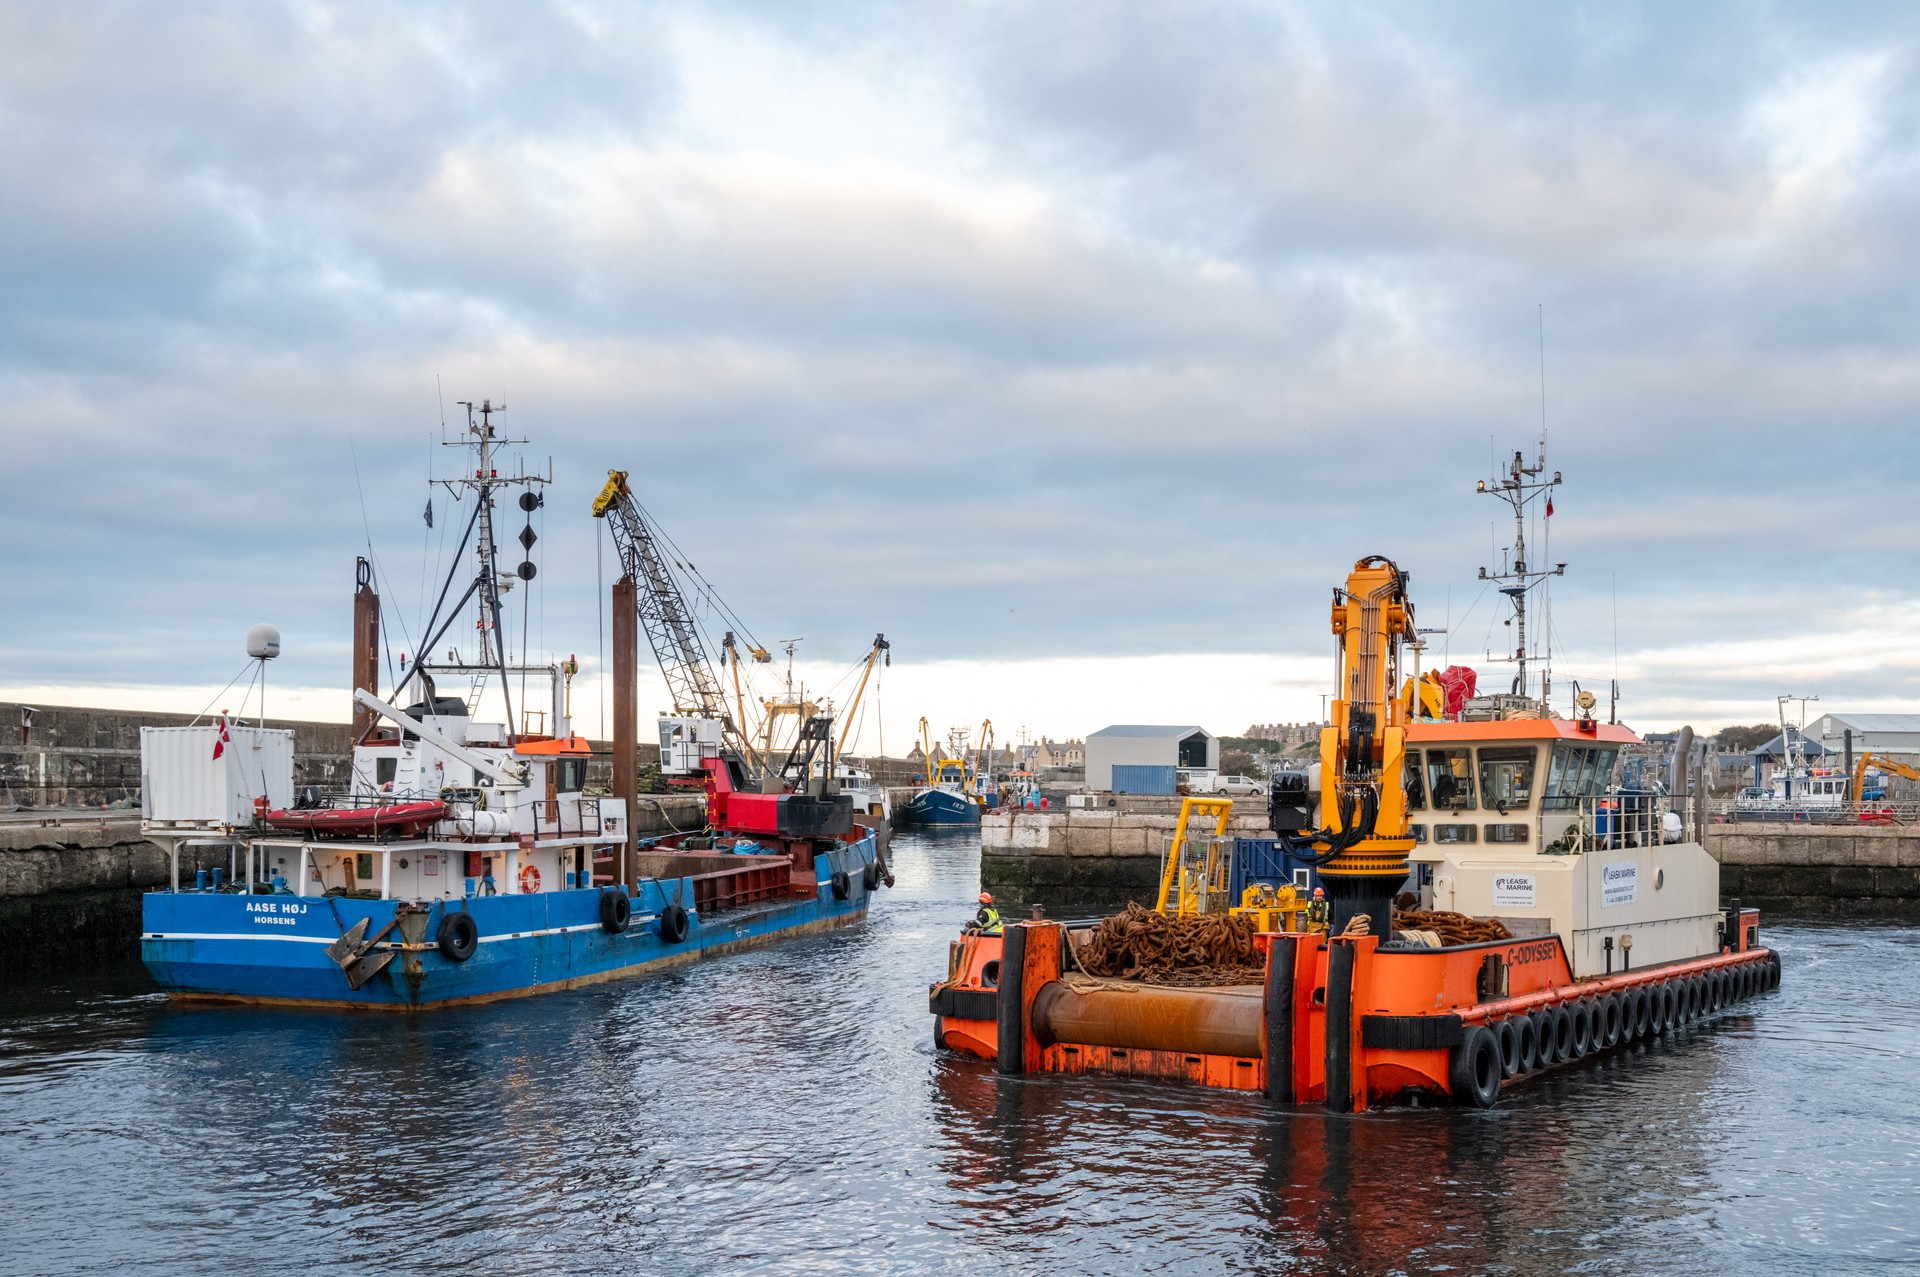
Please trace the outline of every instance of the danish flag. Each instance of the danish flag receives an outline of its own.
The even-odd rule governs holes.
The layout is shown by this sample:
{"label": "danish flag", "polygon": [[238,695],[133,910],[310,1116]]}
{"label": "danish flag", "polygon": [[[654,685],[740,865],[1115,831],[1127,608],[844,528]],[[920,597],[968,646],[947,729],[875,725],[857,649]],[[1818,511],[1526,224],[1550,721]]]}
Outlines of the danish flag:
{"label": "danish flag", "polygon": [[213,749],[212,757],[215,761],[221,758],[227,745],[230,741],[229,726],[226,711],[223,710]]}

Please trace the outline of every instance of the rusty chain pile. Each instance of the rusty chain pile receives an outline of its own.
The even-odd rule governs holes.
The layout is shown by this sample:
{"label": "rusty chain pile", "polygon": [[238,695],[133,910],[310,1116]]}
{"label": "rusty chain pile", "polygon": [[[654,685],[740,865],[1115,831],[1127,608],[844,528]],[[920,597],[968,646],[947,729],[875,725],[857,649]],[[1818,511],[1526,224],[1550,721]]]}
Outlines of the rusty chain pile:
{"label": "rusty chain pile", "polygon": [[1496,919],[1481,919],[1455,912],[1431,910],[1394,910],[1393,925],[1396,931],[1426,931],[1436,933],[1444,946],[1512,938],[1512,933]]}
{"label": "rusty chain pile", "polygon": [[1122,978],[1160,986],[1193,987],[1259,983],[1264,979],[1264,959],[1254,945],[1255,929],[1251,918],[1221,914],[1169,917],[1131,902],[1124,913],[1104,919],[1075,951],[1082,969],[1089,975]]}

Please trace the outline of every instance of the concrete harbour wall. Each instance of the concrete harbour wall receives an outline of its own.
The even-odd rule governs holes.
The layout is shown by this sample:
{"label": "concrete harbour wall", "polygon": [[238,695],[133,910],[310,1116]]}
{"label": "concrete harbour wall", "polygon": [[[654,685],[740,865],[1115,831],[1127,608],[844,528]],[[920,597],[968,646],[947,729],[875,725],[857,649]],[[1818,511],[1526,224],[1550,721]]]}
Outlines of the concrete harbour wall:
{"label": "concrete harbour wall", "polygon": [[[1709,825],[1704,846],[1721,864],[1721,894],[1777,917],[1920,920],[1920,828],[1744,824]],[[982,821],[981,885],[1014,909],[1039,903],[1051,910],[1112,910],[1131,900],[1151,903],[1177,819],[1178,799],[1121,798],[1113,808],[1074,808],[989,814]],[[1237,800],[1228,833],[1244,837],[1270,837],[1263,799]]]}
{"label": "concrete harbour wall", "polygon": [[1741,823],[1709,826],[1705,847],[1720,861],[1722,898],[1735,898],[1776,916],[1906,920],[1920,919],[1920,827],[1832,827],[1780,824]]}

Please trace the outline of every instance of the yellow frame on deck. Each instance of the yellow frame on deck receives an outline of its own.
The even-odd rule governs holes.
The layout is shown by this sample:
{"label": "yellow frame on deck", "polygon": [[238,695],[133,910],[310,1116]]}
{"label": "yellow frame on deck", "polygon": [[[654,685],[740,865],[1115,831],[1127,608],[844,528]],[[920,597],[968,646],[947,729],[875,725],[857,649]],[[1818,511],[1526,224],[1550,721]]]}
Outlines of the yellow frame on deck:
{"label": "yellow frame on deck", "polygon": [[[1182,803],[1179,819],[1166,857],[1156,907],[1157,912],[1166,913],[1170,895],[1178,882],[1178,893],[1175,912],[1181,916],[1199,913],[1197,894],[1178,871],[1180,856],[1188,837],[1189,820],[1195,812],[1216,817],[1215,838],[1225,833],[1232,810],[1232,800],[1228,798],[1204,797],[1185,797]],[[1211,853],[1204,880],[1210,882],[1213,867]]]}

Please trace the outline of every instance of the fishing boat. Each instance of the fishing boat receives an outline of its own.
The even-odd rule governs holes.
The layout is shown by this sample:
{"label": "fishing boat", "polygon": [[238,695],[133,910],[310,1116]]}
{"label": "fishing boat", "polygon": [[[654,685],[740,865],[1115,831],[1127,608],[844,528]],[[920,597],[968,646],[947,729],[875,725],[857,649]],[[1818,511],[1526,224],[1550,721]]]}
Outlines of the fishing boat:
{"label": "fishing boat", "polygon": [[1580,1060],[1682,1032],[1779,985],[1780,957],[1761,943],[1758,911],[1719,898],[1718,864],[1700,843],[1703,811],[1678,783],[1671,793],[1628,789],[1612,781],[1621,752],[1640,741],[1623,723],[1597,720],[1592,693],[1577,693],[1572,718],[1551,709],[1547,671],[1529,680],[1528,597],[1563,569],[1537,567],[1526,552],[1526,506],[1561,481],[1546,475],[1544,444],[1533,466],[1516,454],[1506,474],[1481,485],[1513,505],[1517,530],[1512,557],[1489,574],[1513,609],[1513,688],[1468,709],[1427,696],[1407,574],[1381,556],[1359,560],[1333,599],[1338,681],[1321,741],[1318,795],[1304,772],[1277,772],[1268,799],[1272,841],[1227,838],[1228,799],[1186,797],[1165,857],[1156,908],[1086,926],[1047,921],[1009,923],[999,935],[972,929],[951,945],[947,973],[928,993],[937,1043],[949,1052],[993,1061],[1000,1072],[1104,1073],[1212,1085],[1350,1113],[1391,1101],[1491,1107],[1505,1089]]}
{"label": "fishing boat", "polygon": [[[626,574],[614,591],[616,716],[613,794],[592,792],[587,781],[594,751],[571,725],[570,691],[577,661],[511,659],[502,596],[536,578],[533,559],[503,568],[494,523],[510,495],[529,517],[517,540],[530,556],[547,476],[500,471],[502,439],[491,403],[468,406],[468,430],[451,442],[469,455],[458,476],[438,482],[470,508],[460,546],[414,659],[402,658],[396,687],[378,696],[381,606],[368,560],[359,560],[353,605],[354,735],[350,780],[340,793],[293,789],[292,733],[234,723],[142,730],[143,832],[170,855],[170,885],[143,897],[142,959],[161,989],[174,999],[410,1011],[535,994],[636,974],[861,921],[888,874],[873,831],[854,823],[846,796],[768,784],[708,719],[689,720],[691,747],[668,759],[704,788],[707,820],[698,830],[637,839],[631,824],[636,773],[632,636],[638,624],[665,633],[688,623],[671,598],[634,588],[651,548],[622,492],[603,493],[594,513],[613,520]],[[226,847],[230,869],[180,878],[182,848]],[[514,701],[530,681],[549,697],[540,710]],[[498,704],[505,721],[481,721],[479,709]],[[471,634],[475,653],[442,646]]]}
{"label": "fishing boat", "polygon": [[982,812],[991,805],[979,788],[980,769],[975,757],[968,757],[966,728],[953,728],[945,741],[936,745],[930,735],[925,717],[920,722],[925,763],[924,782],[902,808],[902,823],[917,826],[978,826]]}

